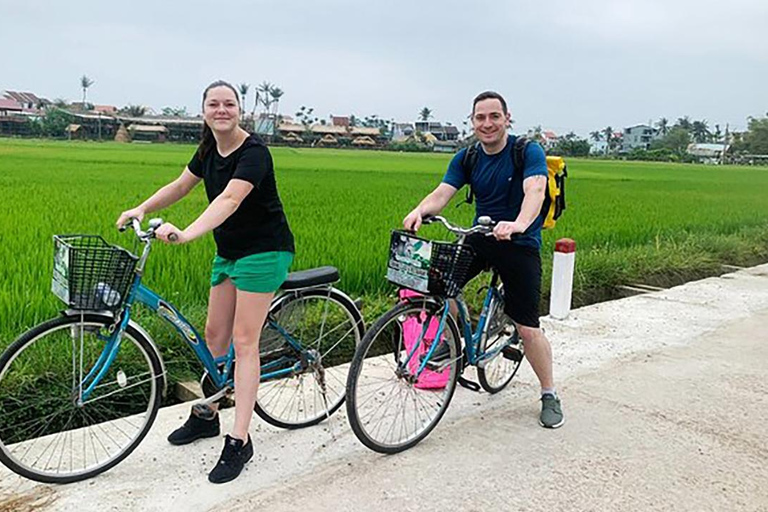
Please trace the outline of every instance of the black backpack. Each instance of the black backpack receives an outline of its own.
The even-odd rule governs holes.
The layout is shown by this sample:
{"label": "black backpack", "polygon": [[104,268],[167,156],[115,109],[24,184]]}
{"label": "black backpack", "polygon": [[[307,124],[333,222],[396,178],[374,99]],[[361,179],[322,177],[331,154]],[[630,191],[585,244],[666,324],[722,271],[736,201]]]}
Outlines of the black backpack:
{"label": "black backpack", "polygon": [[[565,179],[568,175],[564,160],[560,157],[547,156],[548,184],[540,215],[544,216],[544,229],[552,228],[566,207],[565,198]],[[481,144],[477,142],[466,149],[461,165],[468,188],[464,203],[471,204],[475,198],[471,183],[471,175],[477,163]],[[520,170],[524,169],[526,150],[531,140],[523,136],[517,136],[512,144],[511,153],[515,170]]]}

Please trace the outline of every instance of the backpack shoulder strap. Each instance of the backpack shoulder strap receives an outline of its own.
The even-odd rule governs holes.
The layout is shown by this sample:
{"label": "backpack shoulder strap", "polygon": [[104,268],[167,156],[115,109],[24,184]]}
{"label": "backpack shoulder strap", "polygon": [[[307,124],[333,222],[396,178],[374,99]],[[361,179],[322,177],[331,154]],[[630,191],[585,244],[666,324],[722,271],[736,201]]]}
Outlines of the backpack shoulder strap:
{"label": "backpack shoulder strap", "polygon": [[524,170],[525,160],[525,154],[528,146],[531,141],[527,137],[523,136],[516,136],[513,146],[513,161],[515,168],[522,172]]}
{"label": "backpack shoulder strap", "polygon": [[480,142],[476,142],[467,148],[462,160],[462,169],[467,187],[467,191],[465,201],[468,204],[472,204],[474,196],[471,184],[471,175],[477,162]]}

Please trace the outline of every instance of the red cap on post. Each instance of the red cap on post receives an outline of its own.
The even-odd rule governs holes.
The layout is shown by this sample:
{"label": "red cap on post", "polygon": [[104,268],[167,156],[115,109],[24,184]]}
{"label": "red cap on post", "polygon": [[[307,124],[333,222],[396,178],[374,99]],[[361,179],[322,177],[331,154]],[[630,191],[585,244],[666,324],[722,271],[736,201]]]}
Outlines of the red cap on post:
{"label": "red cap on post", "polygon": [[576,244],[574,240],[568,238],[564,238],[557,241],[555,245],[555,252],[564,253],[572,253],[576,251]]}

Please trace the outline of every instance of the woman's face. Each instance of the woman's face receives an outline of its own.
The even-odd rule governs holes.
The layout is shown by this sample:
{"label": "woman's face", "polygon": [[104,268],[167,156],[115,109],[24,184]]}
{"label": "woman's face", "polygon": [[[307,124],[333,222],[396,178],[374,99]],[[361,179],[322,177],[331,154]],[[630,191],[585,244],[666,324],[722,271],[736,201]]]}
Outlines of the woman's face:
{"label": "woman's face", "polygon": [[203,112],[204,120],[211,129],[215,132],[226,132],[234,130],[238,127],[240,119],[240,107],[236,95],[232,90],[225,86],[219,86],[211,89],[206,94],[203,106]]}

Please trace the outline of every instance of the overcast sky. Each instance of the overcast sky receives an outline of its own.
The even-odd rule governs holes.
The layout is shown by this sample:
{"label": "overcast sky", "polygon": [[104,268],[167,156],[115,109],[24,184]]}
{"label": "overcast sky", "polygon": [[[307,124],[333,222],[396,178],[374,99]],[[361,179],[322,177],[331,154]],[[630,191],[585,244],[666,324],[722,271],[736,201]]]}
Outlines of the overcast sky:
{"label": "overcast sky", "polygon": [[413,121],[424,106],[433,110],[435,119],[460,125],[470,111],[473,95],[490,88],[506,96],[519,131],[538,124],[561,133],[573,130],[582,135],[610,125],[616,128],[666,117],[673,121],[683,115],[744,129],[747,116],[763,116],[768,110],[768,1],[621,0],[477,1],[348,1],[232,0],[220,2],[188,0],[73,1],[0,0],[0,89],[32,91],[49,99],[80,100],[79,77],[85,74],[96,81],[87,94],[90,102],[110,105],[143,104],[158,110],[165,106],[185,106],[190,113],[199,113],[202,89],[214,79],[257,85],[266,79],[285,90],[280,112],[293,115],[300,106],[314,107],[318,116],[355,114],[360,117],[373,114],[400,121]]}

